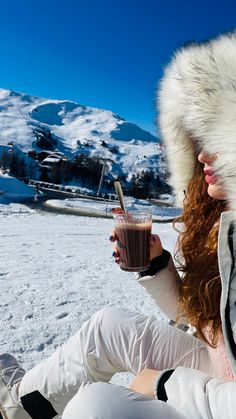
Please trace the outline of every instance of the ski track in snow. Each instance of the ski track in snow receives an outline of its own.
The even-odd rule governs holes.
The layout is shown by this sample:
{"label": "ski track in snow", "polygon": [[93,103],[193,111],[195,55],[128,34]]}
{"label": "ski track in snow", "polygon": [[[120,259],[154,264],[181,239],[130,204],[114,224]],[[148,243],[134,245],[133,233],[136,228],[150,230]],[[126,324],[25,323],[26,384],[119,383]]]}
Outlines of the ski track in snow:
{"label": "ski track in snow", "polygon": [[[99,309],[106,306],[123,307],[149,315],[155,315],[158,319],[167,320],[144,290],[136,281],[133,274],[123,272],[114,262],[112,255],[113,248],[109,240],[113,225],[112,220],[84,217],[35,211],[19,204],[0,205],[1,240],[0,245],[0,283],[1,289],[0,316],[1,320],[0,351],[13,353],[27,370],[32,367],[46,356],[48,356],[72,334],[76,332],[83,322]],[[170,224],[154,224],[153,232],[160,234],[164,247],[173,251],[177,235]],[[127,374],[112,381],[125,384],[131,377]]]}

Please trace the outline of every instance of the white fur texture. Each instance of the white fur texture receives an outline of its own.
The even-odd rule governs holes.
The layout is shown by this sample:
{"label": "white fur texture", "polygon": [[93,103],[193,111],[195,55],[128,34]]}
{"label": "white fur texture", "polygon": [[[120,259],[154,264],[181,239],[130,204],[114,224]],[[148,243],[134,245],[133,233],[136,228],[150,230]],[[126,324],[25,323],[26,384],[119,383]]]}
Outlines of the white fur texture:
{"label": "white fur texture", "polygon": [[160,113],[159,119],[162,136],[166,149],[170,172],[170,183],[181,203],[183,190],[187,189],[188,183],[193,173],[195,157],[193,151],[193,143],[197,144],[208,153],[219,153],[217,160],[214,165],[214,169],[223,182],[227,197],[232,207],[236,209],[236,31],[232,34],[224,35],[207,43],[192,45],[177,52],[171,63],[167,68],[159,89],[158,98],[158,105]]}

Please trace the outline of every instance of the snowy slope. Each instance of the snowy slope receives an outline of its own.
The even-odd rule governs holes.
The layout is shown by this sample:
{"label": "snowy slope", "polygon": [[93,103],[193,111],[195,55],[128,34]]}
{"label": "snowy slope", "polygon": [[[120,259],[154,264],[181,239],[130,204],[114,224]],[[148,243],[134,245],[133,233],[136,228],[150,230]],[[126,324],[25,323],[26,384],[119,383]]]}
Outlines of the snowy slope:
{"label": "snowy slope", "polygon": [[15,146],[26,153],[31,150],[44,150],[59,151],[71,158],[76,154],[85,154],[89,156],[98,156],[108,160],[109,171],[118,175],[124,173],[130,176],[134,173],[151,168],[157,171],[161,171],[163,165],[161,147],[156,137],[132,123],[126,121],[119,116],[110,111],[85,106],[69,101],[65,101],[45,99],[15,92],[11,90],[0,89],[0,147],[13,141]]}
{"label": "snowy slope", "polygon": [[22,202],[26,200],[34,197],[34,192],[33,188],[32,188],[15,178],[6,174],[2,174],[0,171],[0,204],[4,203],[6,204],[9,202]]}

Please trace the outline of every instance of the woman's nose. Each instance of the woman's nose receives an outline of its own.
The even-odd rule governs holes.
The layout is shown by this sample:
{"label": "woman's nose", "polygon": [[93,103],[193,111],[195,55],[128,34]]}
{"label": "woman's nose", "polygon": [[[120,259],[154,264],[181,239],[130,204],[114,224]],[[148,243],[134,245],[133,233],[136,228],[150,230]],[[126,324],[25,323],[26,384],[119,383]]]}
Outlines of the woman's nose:
{"label": "woman's nose", "polygon": [[204,163],[206,158],[204,153],[202,152],[201,151],[198,155],[198,159],[200,163]]}
{"label": "woman's nose", "polygon": [[214,154],[209,154],[205,152],[204,153],[203,151],[199,153],[198,158],[199,162],[203,163],[207,163],[210,164],[214,162],[216,160],[217,156],[216,154],[212,155]]}

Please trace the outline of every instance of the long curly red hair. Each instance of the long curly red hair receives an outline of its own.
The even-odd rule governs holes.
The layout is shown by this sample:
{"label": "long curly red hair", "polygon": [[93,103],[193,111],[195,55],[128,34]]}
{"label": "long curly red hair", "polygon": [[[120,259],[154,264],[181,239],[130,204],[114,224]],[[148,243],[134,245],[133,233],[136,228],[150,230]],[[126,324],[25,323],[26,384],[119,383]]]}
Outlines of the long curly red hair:
{"label": "long curly red hair", "polygon": [[[189,322],[196,328],[197,336],[212,346],[215,347],[219,330],[221,326],[220,310],[221,283],[218,265],[217,254],[217,249],[220,214],[227,209],[227,202],[214,199],[207,194],[207,187],[203,170],[203,165],[197,161],[192,179],[189,183],[184,202],[184,206],[183,215],[177,218],[174,223],[174,228],[180,233],[177,245],[177,250],[175,257],[179,266],[179,270],[183,272],[180,290],[179,315],[183,315],[187,317]],[[183,222],[183,230],[179,231],[176,223]],[[206,335],[206,328],[210,325],[210,335]]]}

